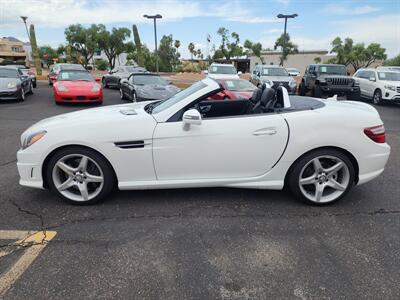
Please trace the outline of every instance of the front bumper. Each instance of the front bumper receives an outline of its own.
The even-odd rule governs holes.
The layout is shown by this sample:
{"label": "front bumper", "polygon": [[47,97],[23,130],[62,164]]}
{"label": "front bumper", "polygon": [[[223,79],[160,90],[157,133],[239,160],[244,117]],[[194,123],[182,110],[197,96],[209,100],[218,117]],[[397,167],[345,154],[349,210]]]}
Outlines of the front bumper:
{"label": "front bumper", "polygon": [[30,153],[21,149],[17,153],[17,164],[18,172],[20,176],[20,180],[19,181],[20,185],[34,188],[38,188],[43,189],[43,181],[41,169],[41,165],[40,160],[38,155],[34,153]]}
{"label": "front bumper", "polygon": [[55,102],[60,103],[102,103],[103,99],[103,95],[102,91],[98,92],[96,92],[76,93],[76,94],[68,92],[60,92],[56,91],[55,90],[54,95]]}
{"label": "front bumper", "polygon": [[387,89],[386,88],[382,94],[382,99],[386,101],[396,102],[400,102],[400,92],[389,90]]}
{"label": "front bumper", "polygon": [[358,93],[360,92],[360,88],[358,86],[354,87],[344,86],[324,85],[320,85],[319,87],[320,87],[324,94],[328,94],[332,95],[336,94],[341,95],[346,95],[354,93]]}
{"label": "front bumper", "polygon": [[21,93],[22,91],[20,87],[19,89],[13,90],[1,90],[0,93],[0,100],[17,100],[21,98]]}

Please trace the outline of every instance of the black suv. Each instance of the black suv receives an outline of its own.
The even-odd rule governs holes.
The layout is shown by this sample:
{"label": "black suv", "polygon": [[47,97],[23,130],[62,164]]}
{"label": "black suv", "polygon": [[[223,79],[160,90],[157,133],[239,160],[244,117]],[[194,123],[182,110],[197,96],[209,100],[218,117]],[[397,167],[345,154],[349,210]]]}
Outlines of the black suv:
{"label": "black suv", "polygon": [[313,64],[307,66],[304,76],[299,87],[299,93],[303,96],[309,91],[311,91],[313,97],[320,98],[337,95],[340,96],[345,96],[349,99],[354,100],[359,100],[360,96],[360,88],[358,82],[351,77],[347,75],[347,71],[345,65],[329,64]]}

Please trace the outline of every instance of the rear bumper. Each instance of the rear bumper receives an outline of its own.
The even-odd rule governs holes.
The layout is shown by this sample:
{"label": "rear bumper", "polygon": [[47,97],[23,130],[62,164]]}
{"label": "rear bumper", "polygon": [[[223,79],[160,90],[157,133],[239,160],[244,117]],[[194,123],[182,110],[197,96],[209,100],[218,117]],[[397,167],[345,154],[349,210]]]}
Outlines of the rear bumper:
{"label": "rear bumper", "polygon": [[377,153],[366,156],[367,157],[358,158],[359,168],[360,168],[359,173],[359,178],[358,185],[366,183],[372,180],[380,175],[384,170],[384,168],[389,158],[391,149],[390,145],[386,144],[379,144],[379,152]]}

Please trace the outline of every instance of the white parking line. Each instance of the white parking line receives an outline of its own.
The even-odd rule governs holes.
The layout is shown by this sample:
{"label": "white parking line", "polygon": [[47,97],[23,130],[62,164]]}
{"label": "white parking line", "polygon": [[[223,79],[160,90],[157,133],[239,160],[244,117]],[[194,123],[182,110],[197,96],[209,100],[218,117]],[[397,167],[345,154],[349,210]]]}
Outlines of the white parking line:
{"label": "white parking line", "polygon": [[[49,241],[56,235],[56,231],[18,231],[0,230],[0,239],[9,240],[18,240],[9,248],[25,248],[23,255],[15,262],[9,270],[0,276],[0,297],[6,293],[7,291],[26,270],[39,254],[46,246]],[[7,255],[14,250],[11,249],[0,251],[0,258]]]}

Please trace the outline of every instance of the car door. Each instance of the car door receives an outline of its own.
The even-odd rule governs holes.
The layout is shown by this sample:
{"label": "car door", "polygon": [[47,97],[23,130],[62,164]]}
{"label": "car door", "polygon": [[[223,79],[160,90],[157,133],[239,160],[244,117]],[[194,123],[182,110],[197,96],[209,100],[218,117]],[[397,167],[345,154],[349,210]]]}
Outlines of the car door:
{"label": "car door", "polygon": [[120,69],[117,66],[117,68],[113,69],[108,81],[108,85],[109,83],[112,87],[113,86],[117,85],[118,79],[117,80]]}
{"label": "car door", "polygon": [[308,68],[308,73],[306,77],[306,84],[308,89],[313,89],[315,85],[316,79],[316,67],[314,65],[310,65],[309,70]]}
{"label": "car door", "polygon": [[375,71],[365,71],[366,73],[366,80],[365,78],[366,85],[365,83],[366,89],[366,96],[370,98],[373,97],[374,92],[376,87],[376,80],[377,80],[376,76]]}
{"label": "car door", "polygon": [[153,156],[156,173],[159,180],[181,180],[246,178],[259,176],[269,171],[276,163],[284,151],[288,138],[288,127],[282,116],[278,114],[262,114],[258,115],[246,115],[235,117],[224,117],[203,119],[201,125],[191,125],[189,129],[184,129],[182,121],[158,123],[155,129],[153,137]]}
{"label": "car door", "polygon": [[354,75],[354,76],[359,83],[360,88],[360,92],[363,97],[367,96],[366,88],[366,84],[367,84],[365,76],[366,76],[366,72],[362,70],[358,70]]}

